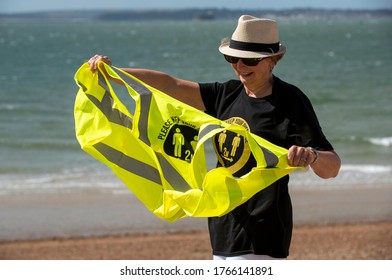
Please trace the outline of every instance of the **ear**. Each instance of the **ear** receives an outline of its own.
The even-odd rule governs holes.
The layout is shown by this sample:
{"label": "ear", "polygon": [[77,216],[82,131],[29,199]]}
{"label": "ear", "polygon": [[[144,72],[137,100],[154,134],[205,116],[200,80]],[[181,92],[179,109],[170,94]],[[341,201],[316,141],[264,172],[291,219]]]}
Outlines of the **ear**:
{"label": "ear", "polygon": [[274,68],[276,65],[279,59],[278,60],[277,56],[272,56],[274,57],[270,57],[270,68]]}
{"label": "ear", "polygon": [[283,58],[284,54],[279,54],[281,55],[274,56],[275,60],[275,64],[277,64],[277,62]]}

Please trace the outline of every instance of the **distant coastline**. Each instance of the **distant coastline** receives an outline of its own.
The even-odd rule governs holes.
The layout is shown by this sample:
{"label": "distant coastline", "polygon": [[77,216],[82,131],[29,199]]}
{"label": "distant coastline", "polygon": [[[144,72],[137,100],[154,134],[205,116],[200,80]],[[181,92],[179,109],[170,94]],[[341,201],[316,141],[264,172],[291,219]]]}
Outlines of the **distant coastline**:
{"label": "distant coastline", "polygon": [[214,20],[235,19],[244,14],[249,14],[262,17],[287,18],[303,18],[322,19],[351,18],[356,17],[364,19],[371,18],[392,18],[392,9],[374,10],[341,10],[319,9],[293,9],[277,10],[255,9],[244,10],[218,9],[168,9],[166,10],[112,10],[112,11],[98,10],[53,11],[24,13],[0,13],[0,22],[18,22],[47,21],[127,21],[158,20],[176,20],[180,21],[191,20]]}

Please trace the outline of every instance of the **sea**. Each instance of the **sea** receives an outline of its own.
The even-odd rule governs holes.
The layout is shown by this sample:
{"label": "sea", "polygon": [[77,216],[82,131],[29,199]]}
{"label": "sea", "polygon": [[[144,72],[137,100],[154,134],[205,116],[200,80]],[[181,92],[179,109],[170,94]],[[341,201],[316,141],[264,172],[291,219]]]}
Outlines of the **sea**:
{"label": "sea", "polygon": [[[75,136],[73,111],[75,98],[78,88],[74,81],[74,75],[78,68],[95,54],[109,55],[115,66],[155,69],[179,77],[199,82],[224,81],[235,78],[233,70],[217,49],[222,39],[230,36],[236,25],[236,20],[190,21],[167,21],[129,21],[17,22],[0,22],[0,195],[102,191],[120,194],[129,192],[120,180],[106,167],[81,150]],[[299,87],[311,100],[324,132],[342,159],[342,167],[338,177],[328,180],[320,179],[310,171],[292,174],[291,187],[301,189],[375,188],[392,186],[392,18],[363,18],[355,17],[335,19],[291,18],[278,18],[281,42],[287,46],[287,53],[274,70],[274,74],[282,79]]]}

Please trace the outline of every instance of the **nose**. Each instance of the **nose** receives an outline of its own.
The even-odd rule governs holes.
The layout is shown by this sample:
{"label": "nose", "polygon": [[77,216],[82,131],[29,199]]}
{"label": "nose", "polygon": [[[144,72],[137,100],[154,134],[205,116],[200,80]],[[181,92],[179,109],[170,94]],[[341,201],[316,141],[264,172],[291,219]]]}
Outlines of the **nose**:
{"label": "nose", "polygon": [[237,68],[246,68],[247,66],[247,65],[243,63],[242,59],[240,58],[236,64]]}

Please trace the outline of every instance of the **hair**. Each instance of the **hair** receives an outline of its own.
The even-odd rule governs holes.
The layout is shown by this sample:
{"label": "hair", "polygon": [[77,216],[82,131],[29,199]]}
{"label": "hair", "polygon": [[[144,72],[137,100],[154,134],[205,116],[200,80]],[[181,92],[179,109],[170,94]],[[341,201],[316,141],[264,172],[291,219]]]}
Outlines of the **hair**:
{"label": "hair", "polygon": [[230,41],[231,39],[227,37],[223,38],[221,41],[221,45],[230,43]]}

